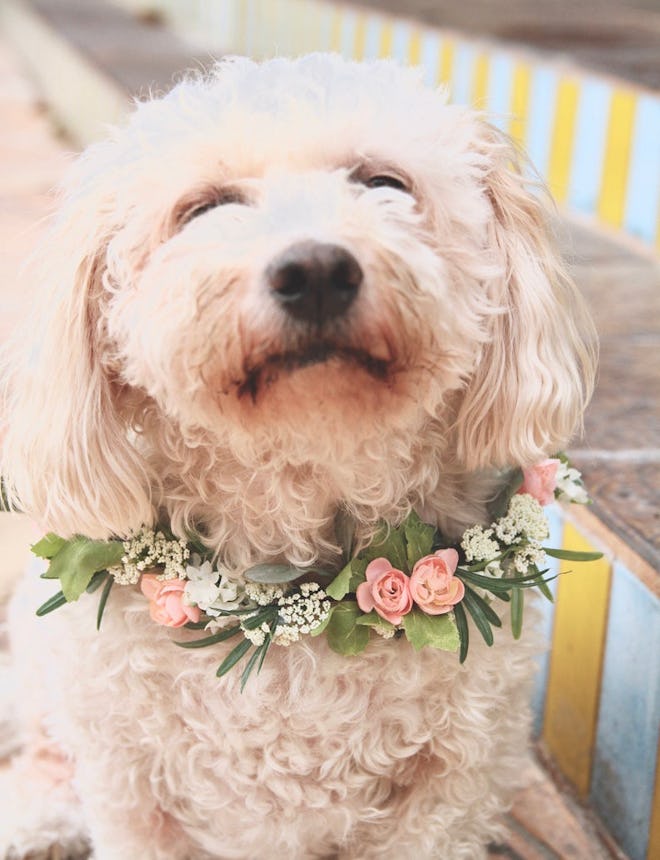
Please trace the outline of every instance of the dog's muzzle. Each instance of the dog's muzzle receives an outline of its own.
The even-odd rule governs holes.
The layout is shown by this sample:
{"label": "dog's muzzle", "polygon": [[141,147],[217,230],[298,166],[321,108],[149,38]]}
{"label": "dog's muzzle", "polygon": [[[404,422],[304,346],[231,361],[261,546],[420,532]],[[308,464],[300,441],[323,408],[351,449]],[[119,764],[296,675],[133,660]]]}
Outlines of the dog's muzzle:
{"label": "dog's muzzle", "polygon": [[297,320],[318,325],[345,314],[357,296],[363,277],[363,272],[358,262],[350,252],[338,245],[307,240],[292,245],[275,258],[266,270],[266,278],[275,298],[287,315]]}

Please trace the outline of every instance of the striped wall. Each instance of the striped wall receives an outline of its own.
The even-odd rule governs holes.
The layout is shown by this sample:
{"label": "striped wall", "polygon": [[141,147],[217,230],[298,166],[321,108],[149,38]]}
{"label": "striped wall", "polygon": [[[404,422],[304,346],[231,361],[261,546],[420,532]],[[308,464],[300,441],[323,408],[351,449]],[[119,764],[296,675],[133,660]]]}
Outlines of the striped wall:
{"label": "striped wall", "polygon": [[261,57],[298,54],[313,50],[332,50],[354,59],[392,57],[403,63],[421,66],[427,83],[448,85],[452,100],[489,110],[497,122],[527,149],[537,170],[546,179],[557,201],[568,209],[629,235],[660,252],[660,94],[577,69],[566,61],[545,61],[530,53],[494,43],[469,39],[455,32],[439,30],[369,10],[318,0],[156,0],[180,32],[214,54],[230,51]]}
{"label": "striped wall", "polygon": [[550,510],[551,536],[547,544],[580,551],[605,551],[605,559],[588,563],[554,562],[553,572],[563,573],[554,583],[555,604],[545,603],[542,626],[552,648],[541,660],[534,700],[537,733],[582,800],[588,801],[631,860],[657,860],[660,856],[660,771],[658,745],[660,718],[660,591],[656,575],[655,592],[608,550],[608,543],[584,536],[590,530],[571,522],[557,505]]}

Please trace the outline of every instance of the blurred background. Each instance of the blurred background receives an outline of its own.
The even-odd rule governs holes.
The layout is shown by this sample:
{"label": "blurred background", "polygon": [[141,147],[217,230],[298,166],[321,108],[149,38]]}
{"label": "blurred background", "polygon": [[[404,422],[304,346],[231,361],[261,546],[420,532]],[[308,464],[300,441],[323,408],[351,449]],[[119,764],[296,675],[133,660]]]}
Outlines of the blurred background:
{"label": "blurred background", "polygon": [[[507,820],[509,841],[492,852],[514,859],[629,857],[636,860],[660,859],[660,789],[657,763],[660,714],[660,515],[657,507],[660,466],[659,368],[660,344],[660,0],[380,0],[362,0],[359,4],[303,0],[0,0],[0,338],[7,339],[29,306],[29,285],[21,274],[25,260],[39,248],[39,233],[53,206],[52,192],[74,154],[127,114],[132,99],[167,91],[187,70],[207,67],[218,57],[234,52],[260,58],[331,49],[357,60],[384,57],[419,67],[429,86],[446,86],[453,101],[483,109],[524,147],[558,203],[557,232],[576,279],[591,306],[601,337],[601,368],[597,392],[586,419],[586,434],[569,453],[584,474],[595,503],[579,515],[553,510],[553,546],[604,551],[605,559],[577,578],[561,577],[542,623],[552,644],[552,656],[542,659],[535,693],[536,755],[530,759],[529,785]],[[0,514],[0,602],[5,602],[26,561],[35,529],[20,515]]]}

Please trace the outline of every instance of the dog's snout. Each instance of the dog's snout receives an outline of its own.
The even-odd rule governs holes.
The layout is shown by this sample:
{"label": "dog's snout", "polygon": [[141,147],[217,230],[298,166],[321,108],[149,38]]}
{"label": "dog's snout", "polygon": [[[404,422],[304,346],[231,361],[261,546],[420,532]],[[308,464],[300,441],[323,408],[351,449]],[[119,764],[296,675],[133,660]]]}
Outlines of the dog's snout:
{"label": "dog's snout", "polygon": [[363,272],[357,260],[349,251],[338,245],[309,240],[294,244],[279,255],[267,268],[266,277],[275,297],[287,314],[298,320],[320,323],[344,314],[356,298],[363,279]]}

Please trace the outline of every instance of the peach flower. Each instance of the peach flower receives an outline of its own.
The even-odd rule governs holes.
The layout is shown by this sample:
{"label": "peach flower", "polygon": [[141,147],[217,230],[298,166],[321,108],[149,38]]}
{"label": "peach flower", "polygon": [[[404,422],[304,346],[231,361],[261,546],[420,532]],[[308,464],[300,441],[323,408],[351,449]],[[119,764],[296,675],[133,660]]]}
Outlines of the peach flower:
{"label": "peach flower", "polygon": [[401,623],[403,615],[407,614],[412,608],[412,599],[409,586],[409,577],[401,571],[393,568],[390,562],[385,558],[377,558],[369,563],[365,571],[367,581],[359,585],[356,592],[358,605],[363,612],[367,613],[374,610],[382,617],[396,626]]}
{"label": "peach flower", "polygon": [[142,592],[150,601],[149,608],[151,619],[160,624],[171,627],[181,627],[189,621],[198,622],[201,614],[199,607],[187,605],[184,601],[184,592],[186,581],[181,579],[159,580],[155,574],[142,574],[140,585]]}
{"label": "peach flower", "polygon": [[523,470],[524,479],[522,485],[518,492],[529,494],[543,506],[548,505],[554,500],[554,492],[557,485],[557,474],[561,460],[554,458],[549,458]]}
{"label": "peach flower", "polygon": [[465,590],[463,582],[454,576],[459,558],[456,550],[449,548],[424,557],[417,562],[414,566],[410,580],[410,590],[415,603],[426,613],[432,615],[444,614],[452,610],[453,606],[464,598]]}

